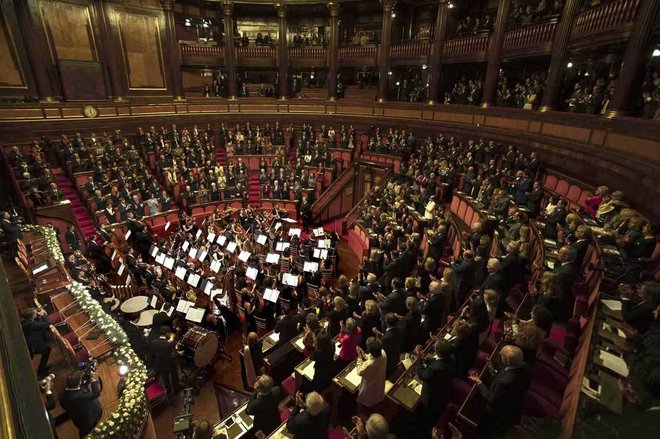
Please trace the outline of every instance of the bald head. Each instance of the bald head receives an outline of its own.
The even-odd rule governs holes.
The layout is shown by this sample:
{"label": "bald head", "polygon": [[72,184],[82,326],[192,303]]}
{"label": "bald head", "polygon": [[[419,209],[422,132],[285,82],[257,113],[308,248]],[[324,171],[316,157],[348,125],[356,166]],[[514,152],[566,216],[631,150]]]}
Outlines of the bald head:
{"label": "bald head", "polygon": [[506,345],[501,349],[500,354],[502,361],[504,365],[510,368],[516,368],[521,367],[524,361],[524,356],[522,351],[519,347],[512,345]]}

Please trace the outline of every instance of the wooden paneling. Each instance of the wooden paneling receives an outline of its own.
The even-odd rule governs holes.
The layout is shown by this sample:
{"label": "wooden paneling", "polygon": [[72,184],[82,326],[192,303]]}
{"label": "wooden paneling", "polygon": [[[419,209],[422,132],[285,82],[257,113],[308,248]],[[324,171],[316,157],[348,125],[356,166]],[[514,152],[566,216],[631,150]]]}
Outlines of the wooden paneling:
{"label": "wooden paneling", "polygon": [[98,61],[96,45],[93,34],[89,8],[87,5],[70,3],[61,1],[42,0],[39,5],[39,10],[42,22],[48,41],[51,56],[54,62],[58,60],[93,61]]}
{"label": "wooden paneling", "polygon": [[631,138],[630,136],[612,133],[608,133],[605,143],[605,146],[611,149],[619,150],[626,154],[637,155],[650,160],[656,164],[660,162],[660,148],[657,141],[653,141],[639,138]]}
{"label": "wooden paneling", "polygon": [[527,131],[529,124],[528,120],[524,119],[518,119],[498,117],[486,117],[485,120],[484,125],[489,126],[498,127],[507,129],[511,129],[521,131]]}
{"label": "wooden paneling", "polygon": [[18,88],[25,89],[26,85],[19,61],[17,57],[17,50],[14,41],[14,39],[3,11],[0,7],[0,88]]}
{"label": "wooden paneling", "polygon": [[144,14],[135,11],[123,9],[113,9],[120,38],[122,53],[124,60],[130,90],[163,90],[167,88],[163,55],[160,16]]}
{"label": "wooden paneling", "polygon": [[549,123],[544,123],[542,129],[542,134],[558,137],[564,138],[581,142],[588,142],[590,133],[590,130],[587,128],[582,128],[571,126]]}

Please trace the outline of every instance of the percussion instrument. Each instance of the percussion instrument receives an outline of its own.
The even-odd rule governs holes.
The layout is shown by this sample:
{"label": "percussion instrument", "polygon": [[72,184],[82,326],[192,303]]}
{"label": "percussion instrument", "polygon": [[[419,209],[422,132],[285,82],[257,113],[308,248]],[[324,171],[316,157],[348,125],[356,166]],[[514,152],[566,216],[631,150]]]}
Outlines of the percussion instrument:
{"label": "percussion instrument", "polygon": [[195,366],[201,368],[209,364],[215,356],[218,348],[218,338],[216,334],[201,327],[197,326],[192,326],[186,331],[179,344],[184,349],[185,353],[192,358]]}
{"label": "percussion instrument", "polygon": [[126,300],[121,304],[120,309],[122,312],[130,314],[140,312],[144,310],[148,307],[148,296],[136,296],[130,298]]}
{"label": "percussion instrument", "polygon": [[159,311],[155,309],[149,309],[151,310],[146,310],[141,312],[140,317],[136,325],[140,327],[147,327],[152,325],[153,321],[154,315],[158,313]]}

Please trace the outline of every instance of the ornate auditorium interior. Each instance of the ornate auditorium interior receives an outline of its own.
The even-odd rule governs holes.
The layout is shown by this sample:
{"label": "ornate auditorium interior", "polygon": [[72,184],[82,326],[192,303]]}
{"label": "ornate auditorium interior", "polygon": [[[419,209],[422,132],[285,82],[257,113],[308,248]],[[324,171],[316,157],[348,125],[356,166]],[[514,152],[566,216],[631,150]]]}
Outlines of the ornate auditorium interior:
{"label": "ornate auditorium interior", "polygon": [[660,425],[660,202],[660,0],[0,0],[0,214],[0,438],[344,439],[473,438],[652,438]]}

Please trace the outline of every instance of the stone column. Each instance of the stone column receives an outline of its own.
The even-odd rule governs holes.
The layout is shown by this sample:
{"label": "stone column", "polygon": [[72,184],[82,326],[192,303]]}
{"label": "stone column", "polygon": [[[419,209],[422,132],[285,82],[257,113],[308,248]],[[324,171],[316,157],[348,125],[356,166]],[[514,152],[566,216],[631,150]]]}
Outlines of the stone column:
{"label": "stone column", "polygon": [[609,117],[628,115],[637,103],[643,81],[644,68],[652,49],[652,40],[654,26],[657,22],[660,5],[659,0],[641,0],[634,23],[631,37],[628,43],[619,75],[614,91],[614,95],[608,113]]}
{"label": "stone column", "polygon": [[444,50],[444,46],[447,32],[447,26],[449,14],[448,0],[438,0],[438,9],[435,26],[431,57],[429,77],[429,104],[433,104],[439,100],[439,84],[442,68],[442,59]]}
{"label": "stone column", "polygon": [[229,99],[236,99],[238,93],[237,89],[236,58],[236,49],[234,41],[233,10],[233,1],[222,1],[222,7],[224,15],[225,39],[225,63],[227,71],[227,81],[228,95]]}
{"label": "stone column", "polygon": [[277,10],[278,20],[278,30],[279,34],[278,45],[278,65],[279,89],[280,99],[283,100],[287,99],[289,95],[288,79],[289,61],[288,47],[287,26],[287,9],[285,4],[278,3],[274,6]]}
{"label": "stone column", "polygon": [[566,0],[562,16],[560,21],[557,26],[552,46],[552,52],[546,85],[540,109],[540,111],[546,111],[551,110],[555,107],[564,77],[568,56],[568,45],[575,18],[582,4],[582,0]]}
{"label": "stone column", "polygon": [[391,31],[392,13],[397,0],[383,0],[383,12],[381,38],[378,60],[379,68],[379,101],[381,102],[388,99],[389,85],[390,50],[391,42]]}
{"label": "stone column", "polygon": [[486,77],[484,82],[482,107],[486,107],[494,105],[496,101],[496,89],[501,65],[502,51],[504,38],[508,28],[508,23],[511,7],[511,0],[500,0],[498,7],[494,33],[490,42],[490,46],[488,50],[488,61]]}
{"label": "stone column", "polygon": [[332,1],[327,4],[330,10],[330,42],[328,52],[328,96],[331,101],[335,100],[337,97],[337,85],[338,63],[339,35],[339,6],[336,1]]}
{"label": "stone column", "polygon": [[161,0],[161,4],[164,12],[164,31],[166,43],[165,46],[166,47],[164,56],[166,61],[167,70],[171,85],[171,90],[175,100],[183,100],[183,89],[181,64],[181,59],[179,47],[176,34],[176,28],[173,9],[174,4],[174,0]]}

